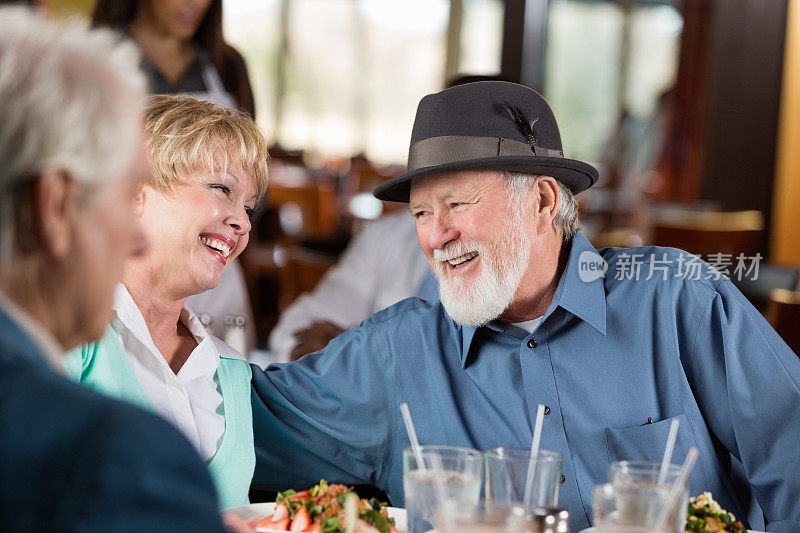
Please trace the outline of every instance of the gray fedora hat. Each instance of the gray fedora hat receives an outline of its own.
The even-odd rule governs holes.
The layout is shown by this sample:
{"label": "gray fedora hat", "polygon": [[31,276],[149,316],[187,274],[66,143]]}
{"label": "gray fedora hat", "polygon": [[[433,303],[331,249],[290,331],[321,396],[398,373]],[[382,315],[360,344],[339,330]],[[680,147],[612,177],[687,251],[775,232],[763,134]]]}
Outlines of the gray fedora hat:
{"label": "gray fedora hat", "polygon": [[506,170],[548,175],[558,179],[574,193],[581,192],[597,182],[598,170],[586,163],[564,157],[559,130],[553,113],[546,101],[539,93],[523,85],[500,81],[480,81],[453,87],[424,97],[419,104],[412,132],[407,169],[406,173],[382,183],[374,191],[374,196],[381,200],[409,202],[411,180],[428,175],[467,170]]}

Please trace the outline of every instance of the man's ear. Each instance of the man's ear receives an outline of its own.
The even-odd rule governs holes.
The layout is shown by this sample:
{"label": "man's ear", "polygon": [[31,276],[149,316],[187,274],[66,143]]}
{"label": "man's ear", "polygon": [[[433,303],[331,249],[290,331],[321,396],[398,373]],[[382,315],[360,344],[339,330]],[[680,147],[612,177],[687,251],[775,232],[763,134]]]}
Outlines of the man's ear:
{"label": "man's ear", "polygon": [[79,214],[77,191],[77,184],[66,170],[55,168],[46,168],[39,173],[31,202],[31,212],[32,230],[39,241],[44,251],[53,258],[62,258],[69,254],[72,247],[76,221]]}
{"label": "man's ear", "polygon": [[553,177],[547,176],[540,176],[536,181],[534,189],[537,193],[538,202],[536,207],[537,223],[536,228],[537,234],[541,234],[553,228],[553,221],[555,217],[558,203],[560,200],[560,191],[557,182]]}

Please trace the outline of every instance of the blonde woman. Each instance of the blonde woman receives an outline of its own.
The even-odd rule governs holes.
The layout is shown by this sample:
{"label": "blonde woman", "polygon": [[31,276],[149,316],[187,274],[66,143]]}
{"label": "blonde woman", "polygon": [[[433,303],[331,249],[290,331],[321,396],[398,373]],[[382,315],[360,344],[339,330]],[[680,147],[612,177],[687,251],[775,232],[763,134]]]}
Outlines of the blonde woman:
{"label": "blonde woman", "polygon": [[251,371],[243,356],[206,331],[193,312],[184,305],[187,297],[218,286],[223,269],[246,248],[251,227],[249,216],[268,188],[266,142],[249,115],[186,96],[157,95],[149,98],[145,109],[146,133],[152,173],[148,182],[141,185],[133,205],[149,244],[146,252],[130,261],[115,294],[114,311],[105,336],[99,342],[86,345],[72,355],[72,372],[83,382],[114,397],[123,398],[158,413],[175,424],[204,458],[216,483],[221,508],[245,504],[255,464],[249,386]]}

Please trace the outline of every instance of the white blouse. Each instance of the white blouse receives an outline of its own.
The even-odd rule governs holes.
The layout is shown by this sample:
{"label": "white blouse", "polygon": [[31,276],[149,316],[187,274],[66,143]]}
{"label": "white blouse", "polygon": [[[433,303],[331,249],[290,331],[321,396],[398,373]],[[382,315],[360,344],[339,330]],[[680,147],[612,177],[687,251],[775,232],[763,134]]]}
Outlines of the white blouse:
{"label": "white blouse", "polygon": [[222,399],[216,374],[220,359],[214,340],[206,331],[194,313],[186,307],[182,309],[179,320],[192,334],[198,344],[177,374],[174,373],[154,343],[141,313],[124,284],[119,284],[115,293],[113,327],[119,336],[134,373],[157,412],[178,427],[195,447],[205,461],[210,461],[216,453],[225,429],[225,421],[222,412]]}

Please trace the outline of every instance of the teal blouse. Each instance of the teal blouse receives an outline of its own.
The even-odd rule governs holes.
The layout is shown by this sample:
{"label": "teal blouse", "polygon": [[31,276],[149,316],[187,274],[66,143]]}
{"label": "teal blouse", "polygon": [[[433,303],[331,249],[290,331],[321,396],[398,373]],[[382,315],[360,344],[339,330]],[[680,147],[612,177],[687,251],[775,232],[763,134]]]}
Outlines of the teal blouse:
{"label": "teal blouse", "polygon": [[[223,401],[220,407],[225,421],[225,431],[216,453],[207,465],[217,488],[220,508],[249,504],[248,493],[255,466],[250,388],[251,370],[249,365],[240,354],[213,336],[214,346],[221,358],[216,376]],[[135,375],[116,331],[110,325],[103,338],[99,342],[86,344],[69,352],[65,361],[68,374],[74,379],[110,396],[129,401],[147,410],[156,411]]]}

